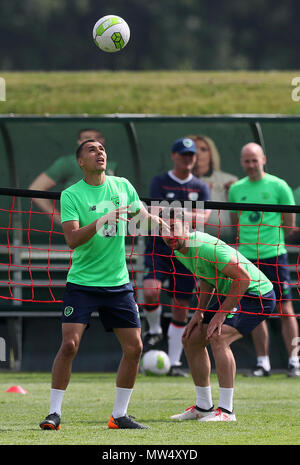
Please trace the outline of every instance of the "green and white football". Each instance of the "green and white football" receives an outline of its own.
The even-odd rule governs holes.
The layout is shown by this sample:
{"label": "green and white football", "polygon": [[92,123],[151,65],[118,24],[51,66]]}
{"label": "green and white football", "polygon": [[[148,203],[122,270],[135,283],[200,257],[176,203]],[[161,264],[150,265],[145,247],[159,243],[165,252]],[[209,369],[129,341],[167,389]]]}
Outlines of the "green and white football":
{"label": "green and white football", "polygon": [[130,30],[128,25],[121,17],[114,15],[108,15],[99,19],[94,26],[93,31],[93,38],[96,45],[103,51],[111,53],[118,52],[122,50],[127,44],[130,38]]}

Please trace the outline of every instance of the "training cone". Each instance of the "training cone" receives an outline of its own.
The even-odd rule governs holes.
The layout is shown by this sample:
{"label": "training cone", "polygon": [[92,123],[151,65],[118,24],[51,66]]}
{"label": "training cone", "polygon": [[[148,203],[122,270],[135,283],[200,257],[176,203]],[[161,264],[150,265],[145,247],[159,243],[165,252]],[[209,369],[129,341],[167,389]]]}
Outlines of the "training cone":
{"label": "training cone", "polygon": [[9,388],[4,392],[17,393],[24,394],[28,394],[28,393],[23,387],[19,386],[12,386]]}

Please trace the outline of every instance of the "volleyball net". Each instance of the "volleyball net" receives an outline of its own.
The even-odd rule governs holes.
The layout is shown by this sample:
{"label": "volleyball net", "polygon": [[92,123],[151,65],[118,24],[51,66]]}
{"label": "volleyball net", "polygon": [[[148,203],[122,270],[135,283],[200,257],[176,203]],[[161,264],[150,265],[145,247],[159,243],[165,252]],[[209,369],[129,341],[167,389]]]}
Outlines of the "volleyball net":
{"label": "volleyball net", "polygon": [[[71,267],[73,251],[67,247],[59,218],[59,205],[60,193],[4,188],[0,188],[0,309],[34,306],[40,310],[60,306],[63,296],[68,271]],[[275,254],[280,252],[279,244],[268,243],[268,235],[262,234],[268,229],[276,228],[278,238],[287,235],[286,246],[289,261],[285,264],[276,259],[272,265],[275,269],[273,284],[280,285],[291,295],[296,317],[300,316],[300,234],[298,242],[294,229],[293,241],[288,241],[288,229],[284,227],[283,218],[284,213],[300,213],[300,206],[249,204],[237,204],[207,201],[203,204],[204,209],[209,209],[213,212],[204,225],[204,231],[223,240],[237,250],[243,245],[239,241],[241,227],[250,228],[255,226],[257,233],[257,239],[253,246],[258,250],[258,267],[260,246],[274,248]],[[187,268],[176,271],[174,250],[170,247],[168,252],[156,252],[155,246],[148,248],[149,239],[154,244],[163,239],[157,235],[150,236],[142,233],[135,234],[131,231],[125,238],[126,250],[126,260],[130,278],[134,288],[136,300],[141,309],[145,304],[144,278],[146,273],[145,258],[149,257],[153,265],[154,278],[159,270],[155,269],[156,255],[161,255],[161,259],[168,259],[171,266],[158,274],[161,282],[157,287],[158,303],[162,303],[165,309],[174,305],[180,307],[176,299],[180,293],[175,292],[177,280],[190,274]],[[198,275],[195,267],[193,290],[189,292],[189,303],[187,308],[198,310],[201,293],[200,279],[204,276]],[[224,212],[229,214],[230,210],[236,212],[236,224],[222,223]],[[278,225],[268,224],[266,212],[276,212],[280,217]],[[44,213],[38,206],[38,199],[47,200],[51,206],[51,213]],[[242,222],[244,212],[250,212],[256,219],[253,226]],[[286,298],[283,292],[278,299],[278,306],[273,316],[282,316],[282,303]],[[290,275],[290,281],[280,282],[280,267],[284,267]],[[219,299],[225,295],[216,288],[214,297]],[[150,207],[152,199],[142,199],[145,205]],[[191,202],[190,207],[194,212],[197,207],[196,202]],[[204,258],[192,256],[190,260],[202,260]]]}

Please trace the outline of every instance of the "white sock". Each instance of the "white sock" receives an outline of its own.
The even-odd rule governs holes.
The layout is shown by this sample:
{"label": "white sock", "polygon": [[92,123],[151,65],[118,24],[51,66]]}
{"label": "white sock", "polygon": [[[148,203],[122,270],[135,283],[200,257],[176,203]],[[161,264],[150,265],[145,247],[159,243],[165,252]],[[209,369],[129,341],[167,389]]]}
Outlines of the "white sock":
{"label": "white sock", "polygon": [[61,407],[64,395],[66,391],[64,390],[55,389],[51,388],[50,393],[50,409],[49,414],[55,413],[56,412],[60,417],[61,415]]}
{"label": "white sock", "polygon": [[171,322],[168,329],[168,354],[170,361],[171,366],[180,366],[181,364],[180,359],[183,351],[182,336],[185,329],[185,326],[182,327],[176,326]]}
{"label": "white sock", "polygon": [[271,369],[270,360],[268,355],[264,356],[258,356],[257,359],[257,365],[264,368],[267,372],[268,371]]}
{"label": "white sock", "polygon": [[112,415],[115,418],[123,417],[127,414],[127,410],[132,392],[133,392],[133,389],[124,388],[116,387],[116,393],[115,402],[113,410]]}
{"label": "white sock", "polygon": [[145,310],[144,314],[149,326],[149,333],[152,334],[162,334],[161,321],[162,306],[160,305],[154,310],[149,311]]}
{"label": "white sock", "polygon": [[290,357],[289,358],[289,364],[298,368],[299,368],[299,357],[297,356],[292,356]]}
{"label": "white sock", "polygon": [[219,390],[220,394],[219,400],[219,404],[218,406],[227,410],[230,412],[234,411],[233,410],[233,398],[234,388],[223,388],[221,386]]}
{"label": "white sock", "polygon": [[213,404],[212,401],[211,387],[209,386],[203,387],[199,386],[195,386],[196,394],[196,404],[199,408],[207,410],[211,408]]}

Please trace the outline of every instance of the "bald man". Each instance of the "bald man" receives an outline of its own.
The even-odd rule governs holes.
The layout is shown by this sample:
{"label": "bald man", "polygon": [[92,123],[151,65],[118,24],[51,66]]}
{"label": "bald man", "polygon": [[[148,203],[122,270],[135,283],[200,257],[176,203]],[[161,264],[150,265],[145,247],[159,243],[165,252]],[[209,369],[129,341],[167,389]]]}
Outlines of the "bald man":
{"label": "bald man", "polygon": [[[240,245],[239,250],[243,255],[257,265],[260,269],[273,283],[277,301],[276,313],[282,314],[282,334],[288,355],[288,376],[295,377],[300,376],[300,372],[298,352],[298,338],[299,334],[298,325],[293,309],[288,258],[284,236],[291,232],[295,224],[295,213],[259,212],[241,211],[232,213],[233,224],[237,225]],[[252,142],[245,145],[241,151],[241,164],[247,176],[234,183],[230,188],[228,198],[230,202],[288,205],[295,205],[294,197],[291,189],[284,180],[265,172],[266,156],[261,146]],[[256,376],[270,376],[271,368],[269,353],[269,338],[267,324],[265,320],[252,333],[253,340],[257,357],[257,365],[252,374]]]}

